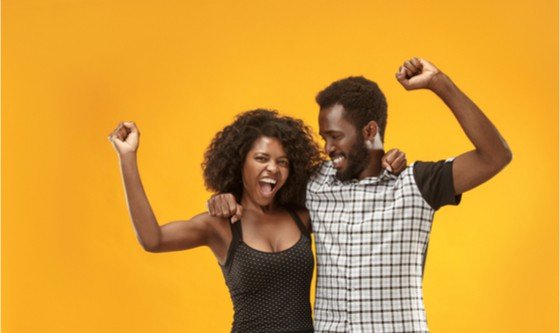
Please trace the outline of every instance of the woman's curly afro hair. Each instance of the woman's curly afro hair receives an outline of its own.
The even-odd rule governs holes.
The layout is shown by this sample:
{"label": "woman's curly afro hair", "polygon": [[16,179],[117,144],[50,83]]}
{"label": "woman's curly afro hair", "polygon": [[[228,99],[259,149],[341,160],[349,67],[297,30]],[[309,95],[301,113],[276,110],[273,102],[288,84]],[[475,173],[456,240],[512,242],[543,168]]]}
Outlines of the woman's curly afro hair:
{"label": "woman's curly afro hair", "polygon": [[308,180],[322,161],[322,157],[319,147],[313,139],[312,131],[301,120],[279,115],[277,111],[259,109],[239,114],[231,125],[226,126],[221,132],[217,133],[205,153],[203,165],[203,173],[206,186],[209,190],[220,193],[232,193],[240,203],[243,191],[242,170],[246,156],[256,140],[263,136],[278,139],[282,144],[288,157],[290,174],[284,185],[278,192],[275,199],[280,204],[286,206],[305,207],[305,191]]}

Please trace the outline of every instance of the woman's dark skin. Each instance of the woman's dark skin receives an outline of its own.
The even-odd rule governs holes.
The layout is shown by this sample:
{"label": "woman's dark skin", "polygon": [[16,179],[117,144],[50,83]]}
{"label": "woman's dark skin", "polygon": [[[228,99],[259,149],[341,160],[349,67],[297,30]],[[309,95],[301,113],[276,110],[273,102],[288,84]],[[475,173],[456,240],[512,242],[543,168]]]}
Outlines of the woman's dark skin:
{"label": "woman's dark skin", "polygon": [[[186,221],[176,221],[160,226],[150,205],[142,185],[137,164],[137,153],[140,133],[134,122],[122,122],[109,137],[119,157],[129,211],[139,242],[147,252],[164,252],[184,250],[201,246],[209,246],[220,263],[224,263],[232,236],[227,219],[211,216],[207,213],[202,213]],[[244,228],[244,241],[250,246],[264,252],[277,252],[291,247],[299,238],[299,230],[286,210],[275,202],[274,197],[289,175],[288,160],[280,142],[276,138],[260,137],[253,143],[253,147],[246,156],[243,171],[244,186],[242,201],[245,205]],[[259,182],[262,178],[266,181],[276,181],[274,190],[263,194]],[[299,212],[302,218],[307,214]],[[308,218],[303,221],[308,225]]]}
{"label": "woman's dark skin", "polygon": [[[146,251],[155,253],[184,250],[207,245],[213,252],[219,262],[224,264],[232,237],[229,222],[226,218],[212,216],[208,213],[201,213],[188,220],[174,221],[160,226],[151,207],[141,182],[137,161],[140,133],[135,122],[121,122],[108,138],[118,154],[130,216],[139,242]],[[275,195],[289,177],[289,161],[279,139],[262,136],[255,140],[246,156],[243,166],[243,193],[241,202],[244,209],[243,218],[244,241],[249,246],[264,252],[277,252],[282,251],[294,245],[300,237],[300,232],[285,208],[277,204]],[[397,171],[403,168],[404,153],[392,151],[386,155],[384,165],[393,167]],[[308,229],[310,224],[308,211],[301,209],[296,211]],[[277,182],[271,192],[267,183]]]}

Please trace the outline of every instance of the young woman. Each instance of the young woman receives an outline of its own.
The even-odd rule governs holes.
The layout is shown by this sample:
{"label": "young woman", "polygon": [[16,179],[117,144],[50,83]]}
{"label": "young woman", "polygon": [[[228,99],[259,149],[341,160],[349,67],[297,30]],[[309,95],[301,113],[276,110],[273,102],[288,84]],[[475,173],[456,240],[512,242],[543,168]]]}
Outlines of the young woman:
{"label": "young woman", "polygon": [[206,213],[199,214],[188,221],[178,221],[159,226],[142,186],[138,170],[136,157],[140,133],[134,122],[122,122],[108,137],[118,154],[131,218],[140,243],[148,252],[162,252],[184,250],[200,246],[209,246],[219,262],[234,305],[234,319],[231,332],[313,332],[313,328],[309,295],[314,263],[311,244],[309,216],[304,206],[306,183],[322,160],[318,146],[313,140],[311,130],[300,121],[271,111],[261,109],[240,114],[234,122],[216,135],[206,152],[203,165],[205,182],[208,189],[221,193],[232,193],[244,209],[242,221],[232,224],[225,218],[213,217]]}

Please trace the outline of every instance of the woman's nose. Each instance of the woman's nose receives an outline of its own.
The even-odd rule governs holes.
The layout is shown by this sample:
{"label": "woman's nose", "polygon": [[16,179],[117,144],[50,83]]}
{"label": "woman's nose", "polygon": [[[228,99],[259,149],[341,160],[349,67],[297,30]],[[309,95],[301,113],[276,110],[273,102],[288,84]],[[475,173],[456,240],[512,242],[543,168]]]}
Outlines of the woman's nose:
{"label": "woman's nose", "polygon": [[277,164],[275,162],[271,162],[267,164],[267,170],[272,172],[276,172],[278,168]]}

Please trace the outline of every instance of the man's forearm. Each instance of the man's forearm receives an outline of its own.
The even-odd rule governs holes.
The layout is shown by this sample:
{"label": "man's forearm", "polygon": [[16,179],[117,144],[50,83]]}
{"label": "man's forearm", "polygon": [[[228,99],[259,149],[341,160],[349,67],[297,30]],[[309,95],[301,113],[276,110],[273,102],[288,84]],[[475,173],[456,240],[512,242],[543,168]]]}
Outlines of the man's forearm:
{"label": "man's forearm", "polygon": [[440,72],[435,76],[430,84],[430,89],[439,96],[452,111],[458,121],[469,139],[476,148],[476,152],[487,162],[492,164],[501,169],[504,166],[511,160],[511,152],[506,142],[502,137],[496,128],[475,103],[456,86],[449,77]]}

